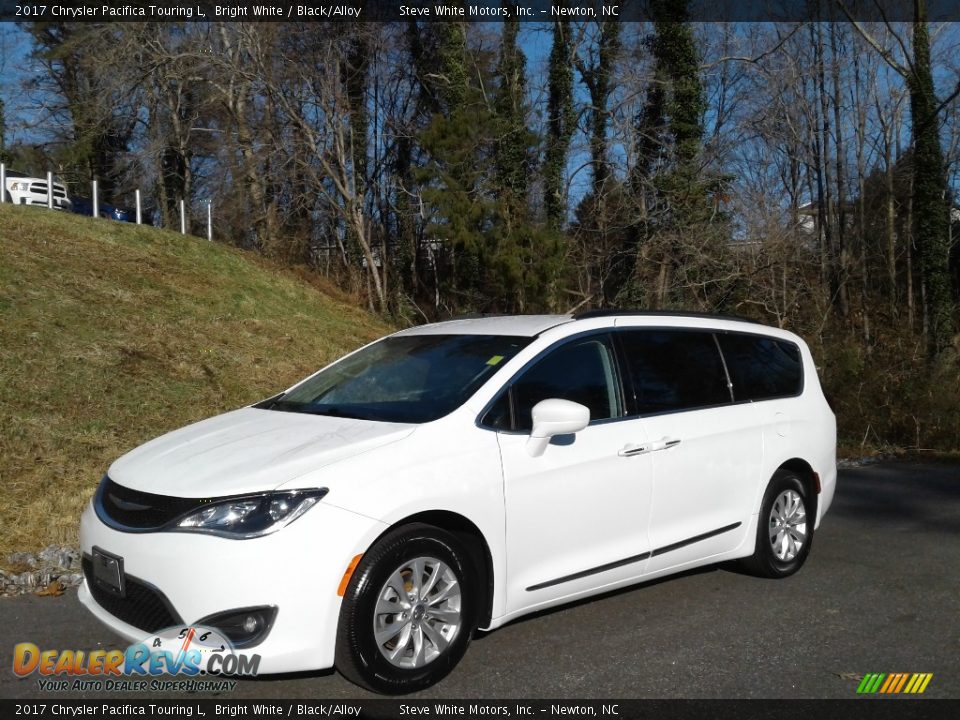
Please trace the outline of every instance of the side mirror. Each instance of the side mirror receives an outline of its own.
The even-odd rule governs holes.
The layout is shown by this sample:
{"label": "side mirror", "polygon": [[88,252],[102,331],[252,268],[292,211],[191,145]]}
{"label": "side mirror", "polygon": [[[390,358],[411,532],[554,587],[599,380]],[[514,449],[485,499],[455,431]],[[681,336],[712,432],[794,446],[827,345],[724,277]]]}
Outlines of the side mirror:
{"label": "side mirror", "polygon": [[532,430],[526,446],[529,454],[535,457],[542,455],[553,436],[576,433],[586,428],[590,421],[590,412],[587,407],[571,401],[553,398],[541,401],[532,408]]}

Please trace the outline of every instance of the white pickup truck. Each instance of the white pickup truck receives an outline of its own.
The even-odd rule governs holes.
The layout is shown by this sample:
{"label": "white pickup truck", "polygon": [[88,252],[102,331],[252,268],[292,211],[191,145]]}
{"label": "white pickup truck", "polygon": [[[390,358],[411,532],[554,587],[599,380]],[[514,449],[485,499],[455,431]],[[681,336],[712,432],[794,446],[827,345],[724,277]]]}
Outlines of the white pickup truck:
{"label": "white pickup truck", "polygon": [[[33,177],[13,171],[7,171],[5,174],[4,201],[20,205],[48,206],[48,184],[46,178]],[[54,209],[70,210],[71,203],[65,186],[58,182],[53,182],[53,205]]]}

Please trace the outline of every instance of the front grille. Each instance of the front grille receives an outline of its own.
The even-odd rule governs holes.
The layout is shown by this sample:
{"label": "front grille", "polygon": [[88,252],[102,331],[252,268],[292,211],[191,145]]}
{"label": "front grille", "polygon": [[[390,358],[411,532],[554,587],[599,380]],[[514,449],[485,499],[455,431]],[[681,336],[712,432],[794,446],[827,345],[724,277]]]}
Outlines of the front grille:
{"label": "front grille", "polygon": [[183,624],[182,620],[163,593],[149,584],[130,575],[124,576],[125,595],[120,597],[101,586],[94,576],[92,558],[85,554],[82,560],[82,566],[88,587],[94,599],[105,611],[124,622],[148,633],[153,633],[165,628]]}
{"label": "front grille", "polygon": [[184,514],[204,501],[196,498],[183,498],[154,494],[133,490],[117,484],[108,477],[103,482],[98,492],[97,504],[103,518],[123,527],[138,530],[151,530],[160,528]]}
{"label": "front grille", "polygon": [[[48,190],[48,186],[46,182],[35,182],[30,184],[29,189],[31,193],[47,195]],[[66,188],[55,183],[53,194],[55,198],[66,198]]]}

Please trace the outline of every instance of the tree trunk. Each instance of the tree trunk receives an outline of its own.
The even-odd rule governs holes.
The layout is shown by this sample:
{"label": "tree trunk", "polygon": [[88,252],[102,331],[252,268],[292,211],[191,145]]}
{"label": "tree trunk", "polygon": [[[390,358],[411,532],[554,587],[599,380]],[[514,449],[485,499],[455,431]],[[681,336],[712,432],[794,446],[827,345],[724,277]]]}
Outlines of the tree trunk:
{"label": "tree trunk", "polygon": [[915,237],[920,254],[921,271],[925,296],[925,318],[929,321],[928,348],[930,356],[936,356],[951,345],[955,323],[949,268],[949,207],[945,168],[938,130],[937,104],[931,67],[929,33],[927,25],[926,0],[914,0],[913,48],[914,52],[913,72],[909,78],[912,129],[914,149],[914,200],[913,217]]}

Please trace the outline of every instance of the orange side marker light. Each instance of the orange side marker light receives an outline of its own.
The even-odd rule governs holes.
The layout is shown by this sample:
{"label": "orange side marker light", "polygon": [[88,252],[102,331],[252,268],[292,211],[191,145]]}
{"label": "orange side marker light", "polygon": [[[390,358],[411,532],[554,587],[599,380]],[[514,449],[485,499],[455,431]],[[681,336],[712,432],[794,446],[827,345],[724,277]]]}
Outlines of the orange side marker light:
{"label": "orange side marker light", "polygon": [[337,593],[338,596],[343,597],[345,593],[353,573],[362,558],[362,554],[357,554],[350,562],[344,573],[338,588]]}

